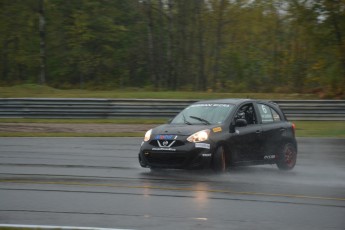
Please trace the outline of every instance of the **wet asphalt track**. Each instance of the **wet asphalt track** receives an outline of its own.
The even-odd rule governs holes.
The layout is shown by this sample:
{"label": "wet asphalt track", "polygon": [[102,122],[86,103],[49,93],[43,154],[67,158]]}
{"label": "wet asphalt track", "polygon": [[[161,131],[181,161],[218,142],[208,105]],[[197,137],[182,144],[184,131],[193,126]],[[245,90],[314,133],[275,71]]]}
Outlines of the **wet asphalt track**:
{"label": "wet asphalt track", "polygon": [[141,142],[140,138],[0,138],[0,224],[16,224],[99,227],[133,229],[314,229],[345,229],[345,139],[299,139],[299,153],[297,166],[292,172],[281,172],[273,165],[236,168],[223,175],[216,175],[209,171],[190,171],[168,170],[156,172],[140,168],[137,161],[137,153]]}

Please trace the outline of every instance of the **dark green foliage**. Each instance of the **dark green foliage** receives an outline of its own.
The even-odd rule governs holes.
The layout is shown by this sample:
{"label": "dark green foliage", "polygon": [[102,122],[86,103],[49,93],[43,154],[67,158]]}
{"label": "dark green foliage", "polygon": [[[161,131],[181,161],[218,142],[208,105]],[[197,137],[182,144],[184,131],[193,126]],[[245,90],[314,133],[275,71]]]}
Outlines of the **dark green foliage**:
{"label": "dark green foliage", "polygon": [[[113,89],[128,87],[137,87],[158,90],[185,90],[223,92],[313,92],[325,97],[344,97],[345,85],[345,0],[294,0],[290,1],[276,0],[240,0],[236,1],[220,0],[84,0],[43,0],[46,25],[45,26],[46,84],[59,88]],[[39,0],[0,0],[0,85],[9,85],[25,83],[40,83],[40,71]]]}

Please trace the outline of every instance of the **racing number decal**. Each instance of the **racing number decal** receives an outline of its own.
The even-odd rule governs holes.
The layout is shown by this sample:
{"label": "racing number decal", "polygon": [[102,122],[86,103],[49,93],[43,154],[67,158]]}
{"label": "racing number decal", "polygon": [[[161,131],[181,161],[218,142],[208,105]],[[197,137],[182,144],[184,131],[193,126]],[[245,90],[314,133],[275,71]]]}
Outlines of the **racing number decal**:
{"label": "racing number decal", "polygon": [[274,121],[273,118],[270,107],[266,105],[262,104],[261,103],[259,109],[263,124],[264,123],[269,123]]}
{"label": "racing number decal", "polygon": [[267,112],[266,106],[265,105],[261,105],[262,107],[263,112],[266,114]]}

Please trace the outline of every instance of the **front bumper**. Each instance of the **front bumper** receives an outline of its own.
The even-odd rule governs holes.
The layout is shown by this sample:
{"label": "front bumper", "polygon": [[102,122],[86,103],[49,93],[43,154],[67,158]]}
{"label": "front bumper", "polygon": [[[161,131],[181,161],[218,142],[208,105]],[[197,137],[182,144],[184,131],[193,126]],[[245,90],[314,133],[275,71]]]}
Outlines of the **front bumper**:
{"label": "front bumper", "polygon": [[213,150],[213,146],[210,142],[196,143],[184,142],[180,146],[164,147],[157,147],[154,141],[145,142],[143,143],[139,153],[139,162],[142,167],[159,168],[172,168],[176,169],[191,168],[205,168],[209,167],[211,163]]}

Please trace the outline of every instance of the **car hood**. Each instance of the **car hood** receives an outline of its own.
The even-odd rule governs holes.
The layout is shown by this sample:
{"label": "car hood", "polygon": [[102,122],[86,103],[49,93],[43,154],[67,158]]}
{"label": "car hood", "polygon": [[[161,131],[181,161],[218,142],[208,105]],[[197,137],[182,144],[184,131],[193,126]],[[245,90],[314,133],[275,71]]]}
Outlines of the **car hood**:
{"label": "car hood", "polygon": [[204,125],[186,125],[170,124],[166,124],[157,127],[153,129],[152,133],[156,135],[159,134],[165,135],[163,134],[177,135],[188,136],[193,134],[196,132],[207,129],[211,129],[216,126]]}

